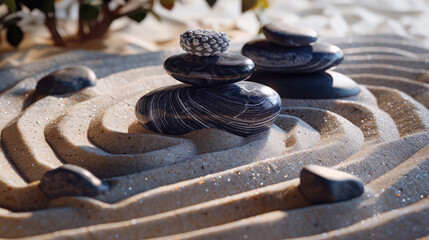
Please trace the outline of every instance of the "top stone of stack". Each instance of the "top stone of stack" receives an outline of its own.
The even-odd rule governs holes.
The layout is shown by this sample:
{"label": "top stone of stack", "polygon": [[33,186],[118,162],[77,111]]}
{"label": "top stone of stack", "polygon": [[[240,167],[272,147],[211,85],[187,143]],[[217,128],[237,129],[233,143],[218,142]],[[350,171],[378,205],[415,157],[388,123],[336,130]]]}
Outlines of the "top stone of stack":
{"label": "top stone of stack", "polygon": [[262,30],[267,40],[285,46],[290,47],[294,47],[307,46],[314,42],[316,42],[318,38],[317,32],[311,29],[300,26],[287,24],[288,23],[283,23],[273,22],[263,26]]}
{"label": "top stone of stack", "polygon": [[191,54],[198,56],[211,56],[222,53],[228,49],[230,43],[230,39],[228,38],[227,34],[220,32],[211,30],[201,29],[195,30],[188,30],[184,33],[180,35],[180,45],[182,49]]}

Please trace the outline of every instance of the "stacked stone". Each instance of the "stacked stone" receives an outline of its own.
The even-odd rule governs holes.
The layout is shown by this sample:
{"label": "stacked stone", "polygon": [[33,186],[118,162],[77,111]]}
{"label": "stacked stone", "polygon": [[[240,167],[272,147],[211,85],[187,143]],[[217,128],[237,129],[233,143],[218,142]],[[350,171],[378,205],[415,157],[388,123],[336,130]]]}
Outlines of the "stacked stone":
{"label": "stacked stone", "polygon": [[174,55],[165,60],[164,68],[168,74],[180,82],[185,83],[155,90],[143,96],[136,104],[136,116],[146,129],[159,133],[173,135],[182,135],[198,129],[211,128],[221,129],[240,136],[246,136],[266,130],[272,125],[279,114],[281,106],[280,97],[276,91],[264,85],[258,83],[243,81],[249,78],[254,71],[255,65],[252,60],[242,55],[227,53],[223,53],[229,47],[230,41],[225,33],[209,30],[188,30],[180,36],[180,45],[187,53]]}
{"label": "stacked stone", "polygon": [[359,86],[351,79],[344,75],[337,72],[327,70],[340,64],[343,59],[343,52],[336,46],[318,41],[318,34],[313,30],[303,27],[281,23],[272,23],[265,25],[262,29],[266,39],[262,39],[251,41],[245,44],[242,49],[242,54],[253,60],[256,66],[256,71],[249,80],[250,81],[264,84],[276,90],[282,98],[319,99],[343,98],[359,94],[360,90]]}

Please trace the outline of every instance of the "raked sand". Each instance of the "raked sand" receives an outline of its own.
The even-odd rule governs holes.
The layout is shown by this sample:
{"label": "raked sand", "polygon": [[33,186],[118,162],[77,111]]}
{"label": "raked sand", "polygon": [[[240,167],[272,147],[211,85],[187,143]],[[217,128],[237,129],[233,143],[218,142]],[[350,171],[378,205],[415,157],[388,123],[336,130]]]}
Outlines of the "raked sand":
{"label": "raked sand", "polygon": [[[282,99],[282,111],[274,126],[267,131],[244,138],[216,129],[205,129],[178,136],[161,135],[144,129],[137,121],[134,112],[135,103],[144,94],[156,88],[178,83],[165,73],[161,66],[163,59],[172,52],[159,52],[128,56],[105,56],[96,59],[91,52],[79,52],[54,57],[37,63],[0,71],[0,120],[1,138],[0,163],[0,238],[56,239],[141,239],[145,238],[180,239],[284,239],[292,238],[327,239],[413,239],[429,235],[429,60],[429,50],[420,47],[418,42],[394,36],[377,35],[328,40],[343,49],[346,55],[344,61],[336,70],[349,76],[359,83],[362,91],[358,96],[333,100]],[[335,204],[311,205],[299,191],[299,174],[302,167],[309,164],[323,165],[348,172],[361,178],[365,184],[365,194],[359,198]],[[94,198],[80,197],[64,197],[52,200],[47,199],[37,186],[44,172],[69,162],[83,167],[112,184],[110,190]],[[99,78],[97,85],[73,94],[44,97],[27,106],[39,78],[56,68],[68,64],[81,64],[92,68]]]}

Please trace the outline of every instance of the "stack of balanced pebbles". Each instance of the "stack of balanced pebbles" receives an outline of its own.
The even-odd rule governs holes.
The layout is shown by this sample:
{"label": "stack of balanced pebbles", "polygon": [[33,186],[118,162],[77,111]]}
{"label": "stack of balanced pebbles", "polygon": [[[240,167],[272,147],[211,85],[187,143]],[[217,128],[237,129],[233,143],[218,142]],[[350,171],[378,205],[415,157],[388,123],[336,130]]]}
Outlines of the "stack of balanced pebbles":
{"label": "stack of balanced pebbles", "polygon": [[180,82],[184,83],[154,90],[143,96],[136,104],[136,116],[146,129],[156,132],[171,135],[182,135],[198,129],[211,128],[217,128],[241,136],[247,136],[269,129],[279,114],[281,106],[281,99],[277,92],[271,88],[258,83],[243,81],[249,78],[254,71],[255,65],[252,60],[239,54],[223,53],[229,46],[230,40],[225,33],[209,30],[188,30],[180,36],[180,45],[187,53],[174,55],[165,60],[164,67],[167,73]]}
{"label": "stack of balanced pebbles", "polygon": [[318,34],[311,29],[279,22],[276,22],[265,25],[262,29],[266,39],[260,39],[248,42],[242,47],[242,54],[253,60],[256,66],[256,71],[249,80],[250,81],[264,84],[276,90],[282,98],[319,99],[343,98],[359,94],[360,90],[359,86],[352,80],[348,77],[337,72],[327,70],[341,63],[344,55],[340,48],[336,46],[318,41]]}

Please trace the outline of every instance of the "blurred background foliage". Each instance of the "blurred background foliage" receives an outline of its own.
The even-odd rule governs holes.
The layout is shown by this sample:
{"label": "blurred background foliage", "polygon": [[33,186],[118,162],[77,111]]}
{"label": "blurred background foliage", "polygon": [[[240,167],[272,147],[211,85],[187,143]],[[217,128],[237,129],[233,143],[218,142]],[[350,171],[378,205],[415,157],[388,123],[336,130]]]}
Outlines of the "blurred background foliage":
{"label": "blurred background foliage", "polygon": [[[161,18],[154,10],[155,1],[158,1],[163,8],[170,10],[174,8],[175,4],[179,3],[183,0],[74,0],[79,3],[78,23],[78,27],[75,38],[81,41],[97,38],[101,38],[105,35],[113,21],[122,17],[127,17],[137,22],[143,21],[148,14],[153,14],[159,21]],[[0,34],[0,42],[4,41],[4,36],[9,44],[16,47],[20,44],[25,35],[21,28],[20,22],[21,18],[17,13],[24,14],[31,14],[32,11],[39,11],[43,13],[45,17],[44,24],[49,31],[55,45],[60,46],[66,46],[66,42],[58,29],[55,7],[56,2],[60,2],[62,0],[0,0],[0,7],[3,5],[7,6],[7,11],[0,15],[0,33],[6,32],[6,34]],[[268,0],[241,0],[241,11],[245,12],[250,10],[261,11],[269,6]],[[211,8],[216,4],[216,0],[201,0],[206,2]]]}

